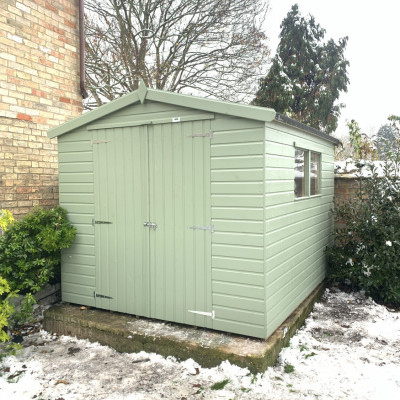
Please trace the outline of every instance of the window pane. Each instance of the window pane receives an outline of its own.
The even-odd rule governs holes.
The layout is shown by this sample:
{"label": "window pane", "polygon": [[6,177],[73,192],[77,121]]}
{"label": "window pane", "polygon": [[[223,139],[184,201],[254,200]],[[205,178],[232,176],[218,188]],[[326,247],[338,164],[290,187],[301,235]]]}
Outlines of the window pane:
{"label": "window pane", "polygon": [[305,196],[305,151],[299,149],[295,149],[295,164],[294,173],[295,171],[294,188],[295,196],[296,198]]}
{"label": "window pane", "polygon": [[310,195],[315,195],[320,193],[320,154],[314,153],[312,151],[311,155],[310,166]]}

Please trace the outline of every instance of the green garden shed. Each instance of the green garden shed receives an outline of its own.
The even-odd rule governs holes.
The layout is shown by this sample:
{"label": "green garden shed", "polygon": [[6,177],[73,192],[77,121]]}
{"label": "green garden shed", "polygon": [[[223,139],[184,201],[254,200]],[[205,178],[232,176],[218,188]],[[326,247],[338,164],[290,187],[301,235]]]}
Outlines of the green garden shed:
{"label": "green garden shed", "polygon": [[138,90],[49,131],[48,137],[58,137],[60,205],[68,211],[70,221],[77,227],[77,237],[73,245],[62,253],[62,297],[64,301],[125,313],[262,338],[268,337],[317,286],[325,277],[325,247],[331,241],[332,221],[330,214],[334,188],[333,162],[336,139],[265,108],[231,103],[150,89],[141,84]]}

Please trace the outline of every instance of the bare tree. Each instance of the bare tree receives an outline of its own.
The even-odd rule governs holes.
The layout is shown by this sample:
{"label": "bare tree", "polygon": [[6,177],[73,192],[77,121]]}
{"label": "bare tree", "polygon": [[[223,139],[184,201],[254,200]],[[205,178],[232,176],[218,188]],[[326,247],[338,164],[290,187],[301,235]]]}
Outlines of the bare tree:
{"label": "bare tree", "polygon": [[232,101],[249,101],[255,92],[260,77],[264,75],[269,53],[262,27],[268,7],[267,2],[261,0],[86,0],[86,57],[87,89],[90,95],[85,107],[90,109],[119,97],[137,88],[139,80],[143,79],[148,87],[186,93],[194,93]]}

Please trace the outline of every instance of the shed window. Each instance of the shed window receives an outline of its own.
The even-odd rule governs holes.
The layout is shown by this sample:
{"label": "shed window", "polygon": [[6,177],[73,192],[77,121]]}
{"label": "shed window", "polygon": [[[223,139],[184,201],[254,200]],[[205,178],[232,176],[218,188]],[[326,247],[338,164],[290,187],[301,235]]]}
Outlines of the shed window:
{"label": "shed window", "polygon": [[295,198],[299,198],[316,195],[320,194],[320,174],[321,155],[317,153],[308,150],[295,148],[294,187]]}
{"label": "shed window", "polygon": [[300,197],[304,197],[306,195],[305,180],[305,171],[306,155],[306,151],[300,149],[296,149],[295,152],[295,187],[294,189],[296,198]]}
{"label": "shed window", "polygon": [[312,152],[311,151],[310,164],[310,195],[316,195],[320,193],[320,154]]}

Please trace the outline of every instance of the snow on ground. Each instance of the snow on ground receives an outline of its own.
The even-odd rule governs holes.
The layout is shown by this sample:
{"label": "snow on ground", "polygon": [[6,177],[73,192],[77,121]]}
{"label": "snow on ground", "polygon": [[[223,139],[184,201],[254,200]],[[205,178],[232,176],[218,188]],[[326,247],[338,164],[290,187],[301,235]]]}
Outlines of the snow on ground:
{"label": "snow on ground", "polygon": [[[19,355],[6,357],[0,365],[0,400],[36,399],[41,400],[64,400],[175,399],[179,400],[200,399],[261,399],[265,400],[332,399],[351,399],[398,400],[400,396],[400,313],[391,311],[367,298],[362,293],[348,294],[334,290],[327,290],[320,303],[315,304],[313,311],[305,324],[291,340],[289,347],[282,350],[277,366],[268,368],[264,374],[253,375],[247,370],[225,362],[215,368],[202,368],[192,360],[178,362],[173,358],[143,352],[135,354],[121,354],[108,347],[70,337],[59,337],[42,331],[25,338],[25,346]],[[219,387],[212,386],[219,383]]]}

